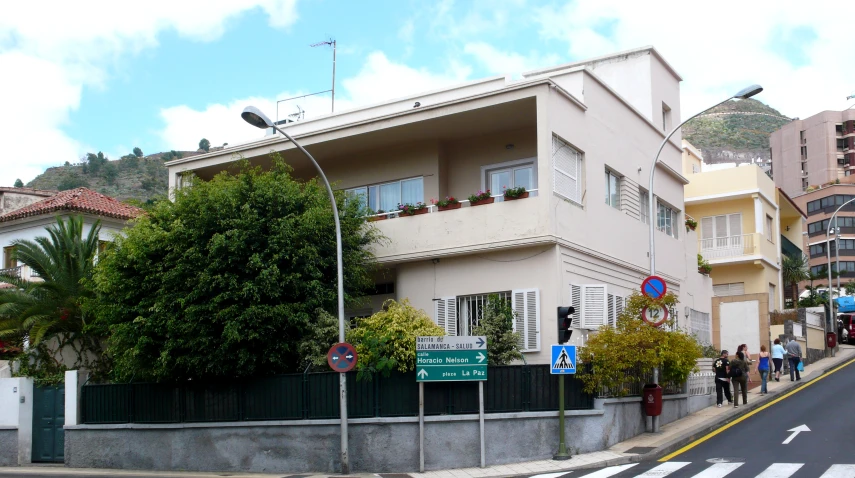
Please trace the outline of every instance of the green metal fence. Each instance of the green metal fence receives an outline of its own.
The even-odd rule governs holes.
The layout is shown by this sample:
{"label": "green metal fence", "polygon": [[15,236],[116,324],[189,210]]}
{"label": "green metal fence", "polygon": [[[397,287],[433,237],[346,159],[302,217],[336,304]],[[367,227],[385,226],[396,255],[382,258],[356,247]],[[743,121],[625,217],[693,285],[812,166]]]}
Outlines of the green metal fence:
{"label": "green metal fence", "polygon": [[[82,387],[82,421],[87,424],[131,423],[164,423],[316,419],[339,419],[338,386],[339,374],[331,372],[319,373],[284,375],[219,383],[189,382],[178,384],[137,383],[123,384],[88,384]],[[490,367],[484,387],[486,413],[558,410],[558,375],[551,375],[548,365]],[[376,377],[371,381],[356,381],[356,373],[348,373],[348,414],[350,418],[418,416],[418,386],[414,373],[394,373],[389,377]],[[431,415],[478,413],[478,387],[476,382],[425,383],[425,414]],[[593,396],[583,393],[581,380],[568,376],[565,382],[565,408],[570,409],[593,409]]]}

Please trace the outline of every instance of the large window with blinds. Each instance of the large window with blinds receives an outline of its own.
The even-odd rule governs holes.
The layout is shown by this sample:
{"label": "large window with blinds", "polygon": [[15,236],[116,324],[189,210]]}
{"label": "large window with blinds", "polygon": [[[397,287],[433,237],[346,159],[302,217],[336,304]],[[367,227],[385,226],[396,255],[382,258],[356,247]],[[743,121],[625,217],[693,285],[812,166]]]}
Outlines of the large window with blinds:
{"label": "large window with blinds", "polygon": [[552,153],[553,165],[553,187],[554,193],[564,198],[580,205],[582,204],[583,188],[583,157],[581,153],[562,140],[553,135]]}
{"label": "large window with blinds", "polygon": [[724,250],[742,247],[742,217],[740,213],[703,217],[701,219],[701,251],[707,251]]}

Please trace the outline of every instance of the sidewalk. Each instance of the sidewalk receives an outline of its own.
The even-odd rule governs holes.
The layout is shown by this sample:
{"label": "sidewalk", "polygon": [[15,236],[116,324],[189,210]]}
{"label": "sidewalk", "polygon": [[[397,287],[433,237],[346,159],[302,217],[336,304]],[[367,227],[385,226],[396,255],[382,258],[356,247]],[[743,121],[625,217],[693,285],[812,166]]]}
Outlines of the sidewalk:
{"label": "sidewalk", "polygon": [[[788,375],[781,377],[781,382],[770,382],[768,386],[769,394],[761,397],[758,386],[748,392],[748,405],[736,409],[725,405],[721,408],[712,406],[676,421],[662,426],[659,433],[645,433],[615,445],[607,450],[577,455],[566,461],[545,460],[475,468],[456,469],[404,474],[352,474],[348,477],[379,478],[486,478],[522,475],[531,475],[564,472],[580,469],[610,466],[659,458],[767,403],[817,378],[827,371],[855,357],[855,346],[841,345],[836,357],[824,359],[806,367],[800,382],[791,382]],[[265,478],[269,477],[312,478],[329,477],[329,474],[310,475],[269,474],[207,473],[175,472],[155,472],[123,470],[87,469],[68,468],[60,466],[0,467],[0,478],[66,477],[85,478],[102,478],[110,476],[125,478],[151,477],[166,478],[208,478],[228,476],[234,478]]]}

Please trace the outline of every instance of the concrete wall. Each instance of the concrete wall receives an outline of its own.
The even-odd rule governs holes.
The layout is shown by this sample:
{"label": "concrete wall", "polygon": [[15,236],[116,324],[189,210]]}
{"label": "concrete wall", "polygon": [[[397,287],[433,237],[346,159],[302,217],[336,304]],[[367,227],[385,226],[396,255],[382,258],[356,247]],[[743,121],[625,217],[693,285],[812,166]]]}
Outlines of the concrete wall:
{"label": "concrete wall", "polygon": [[33,397],[33,379],[16,377],[0,379],[0,466],[7,465],[19,465],[31,463],[32,447]]}
{"label": "concrete wall", "polygon": [[[339,426],[336,420],[321,421],[189,424],[169,425],[81,425],[65,427],[66,465],[72,467],[132,469],[288,473],[335,473],[339,466]],[[418,470],[418,421],[414,418],[350,420],[351,472],[412,472]],[[493,465],[550,458],[555,451],[558,433],[557,412],[520,414],[490,414],[485,418],[486,464]],[[597,400],[593,410],[567,412],[566,433],[568,446],[574,454],[602,450],[644,432],[645,426],[640,399],[634,398]],[[425,427],[425,468],[430,470],[479,466],[478,415],[427,417]],[[660,423],[666,424],[685,416],[707,398],[679,396],[665,397]]]}
{"label": "concrete wall", "polygon": [[4,426],[0,426],[0,466],[11,466],[18,465],[18,431],[17,427]]}

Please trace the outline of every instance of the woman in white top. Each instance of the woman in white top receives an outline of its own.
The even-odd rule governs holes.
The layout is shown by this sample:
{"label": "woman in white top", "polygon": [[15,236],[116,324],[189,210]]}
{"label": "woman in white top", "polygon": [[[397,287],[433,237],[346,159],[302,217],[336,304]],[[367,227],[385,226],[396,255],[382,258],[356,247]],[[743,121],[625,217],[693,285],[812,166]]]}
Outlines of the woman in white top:
{"label": "woman in white top", "polygon": [[774,364],[775,370],[775,379],[778,383],[780,380],[781,370],[785,351],[784,347],[780,344],[780,339],[775,339],[773,345],[771,349],[771,354],[772,360]]}

